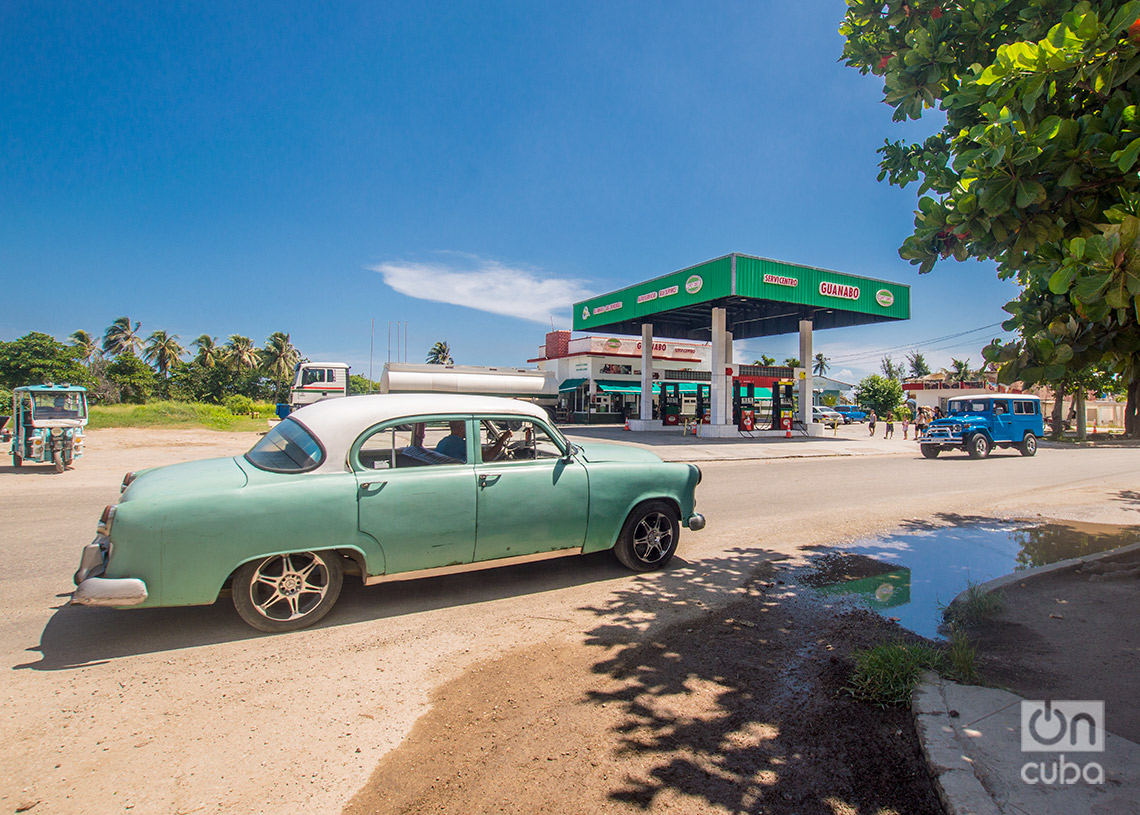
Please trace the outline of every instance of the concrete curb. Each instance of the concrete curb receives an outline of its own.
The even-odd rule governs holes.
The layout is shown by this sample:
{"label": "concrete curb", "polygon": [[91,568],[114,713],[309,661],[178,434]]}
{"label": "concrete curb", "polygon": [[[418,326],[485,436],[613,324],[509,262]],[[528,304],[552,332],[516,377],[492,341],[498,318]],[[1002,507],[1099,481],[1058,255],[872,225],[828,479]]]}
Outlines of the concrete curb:
{"label": "concrete curb", "polygon": [[[1125,554],[1140,551],[1140,543],[1138,543],[1102,552],[1073,558],[1021,571],[1017,571],[979,584],[975,589],[985,593],[989,593],[1040,575],[1072,569],[1082,565]],[[969,588],[954,597],[949,605],[954,606]]]}
{"label": "concrete curb", "polygon": [[933,672],[926,672],[922,682],[913,693],[911,706],[918,738],[938,796],[947,815],[1002,815],[1001,811],[978,775],[979,766],[967,756],[963,743],[964,735],[959,732],[961,724],[956,711],[952,711],[946,698],[944,681]]}

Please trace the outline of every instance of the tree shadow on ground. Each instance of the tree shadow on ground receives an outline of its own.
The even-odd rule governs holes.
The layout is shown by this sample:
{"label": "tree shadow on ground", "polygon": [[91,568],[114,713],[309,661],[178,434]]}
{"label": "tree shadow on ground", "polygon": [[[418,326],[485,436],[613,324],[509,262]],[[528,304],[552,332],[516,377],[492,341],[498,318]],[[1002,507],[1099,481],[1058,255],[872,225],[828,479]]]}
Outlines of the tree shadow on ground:
{"label": "tree shadow on ground", "polygon": [[[68,595],[60,595],[61,603],[43,630],[39,644],[26,650],[40,653],[40,660],[14,665],[14,669],[57,670],[84,667],[124,657],[269,636],[248,626],[237,615],[228,596],[208,606],[142,609],[92,608],[66,605]],[[392,618],[592,583],[627,578],[630,573],[606,552],[440,577],[434,577],[364,587],[359,580],[348,576],[337,604],[313,629],[319,629]]]}
{"label": "tree shadow on ground", "polygon": [[[600,619],[588,642],[608,652],[592,669],[606,680],[604,689],[587,693],[587,703],[620,706],[624,715],[614,730],[618,753],[631,769],[609,799],[647,811],[667,807],[679,797],[697,800],[718,811],[833,815],[837,812],[940,812],[906,708],[881,709],[856,700],[846,691],[854,649],[890,639],[919,639],[869,611],[851,609],[792,582],[791,572],[765,564],[757,570],[757,553],[738,550],[727,557],[708,560],[618,589],[604,605],[587,609]],[[716,587],[739,582],[741,574],[749,575],[733,593],[738,597],[718,611],[663,626],[653,624],[724,596]]]}

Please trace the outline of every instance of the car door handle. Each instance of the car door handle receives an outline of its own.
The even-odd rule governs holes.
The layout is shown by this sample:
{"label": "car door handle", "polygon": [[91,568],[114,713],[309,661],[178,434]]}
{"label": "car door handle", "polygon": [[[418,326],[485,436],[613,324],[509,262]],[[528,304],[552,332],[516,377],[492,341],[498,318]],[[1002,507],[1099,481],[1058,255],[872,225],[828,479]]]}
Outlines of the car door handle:
{"label": "car door handle", "polygon": [[478,479],[480,488],[484,488],[497,482],[500,478],[502,474],[480,474]]}
{"label": "car door handle", "polygon": [[366,482],[360,483],[359,488],[362,491],[366,491],[375,488],[379,489],[384,487],[386,485],[386,481],[377,481],[375,482]]}

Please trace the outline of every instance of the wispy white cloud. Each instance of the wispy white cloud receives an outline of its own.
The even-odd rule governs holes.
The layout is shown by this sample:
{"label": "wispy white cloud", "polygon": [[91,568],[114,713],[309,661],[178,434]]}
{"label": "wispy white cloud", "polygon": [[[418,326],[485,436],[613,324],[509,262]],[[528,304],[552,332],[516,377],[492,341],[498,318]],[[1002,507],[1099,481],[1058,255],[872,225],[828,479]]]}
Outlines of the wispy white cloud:
{"label": "wispy white cloud", "polygon": [[432,263],[392,261],[368,268],[381,274],[385,283],[396,291],[411,297],[461,306],[545,324],[552,321],[567,323],[570,305],[595,294],[582,281],[541,276],[533,270],[508,266],[495,261],[457,253],[446,253],[457,260],[451,263]]}

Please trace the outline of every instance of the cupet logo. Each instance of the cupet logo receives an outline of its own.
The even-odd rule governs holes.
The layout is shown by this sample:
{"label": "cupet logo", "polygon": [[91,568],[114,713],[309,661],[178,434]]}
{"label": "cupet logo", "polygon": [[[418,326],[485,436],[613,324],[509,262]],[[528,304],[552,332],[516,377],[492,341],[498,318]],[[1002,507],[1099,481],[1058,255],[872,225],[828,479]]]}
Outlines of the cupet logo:
{"label": "cupet logo", "polygon": [[1104,701],[1040,701],[1022,700],[1021,705],[1021,748],[1023,752],[1104,752]]}
{"label": "cupet logo", "polygon": [[885,289],[881,289],[876,292],[875,297],[876,301],[881,307],[888,308],[894,304],[894,297],[893,293]]}
{"label": "cupet logo", "polygon": [[606,341],[606,346],[611,349],[616,349],[621,347],[621,341],[615,338],[612,338]]}
{"label": "cupet logo", "polygon": [[588,306],[584,306],[582,314],[582,319],[587,320],[590,315],[590,311]]}
{"label": "cupet logo", "polygon": [[690,294],[696,294],[703,288],[703,279],[698,275],[694,274],[688,278],[685,284],[686,292]]}

